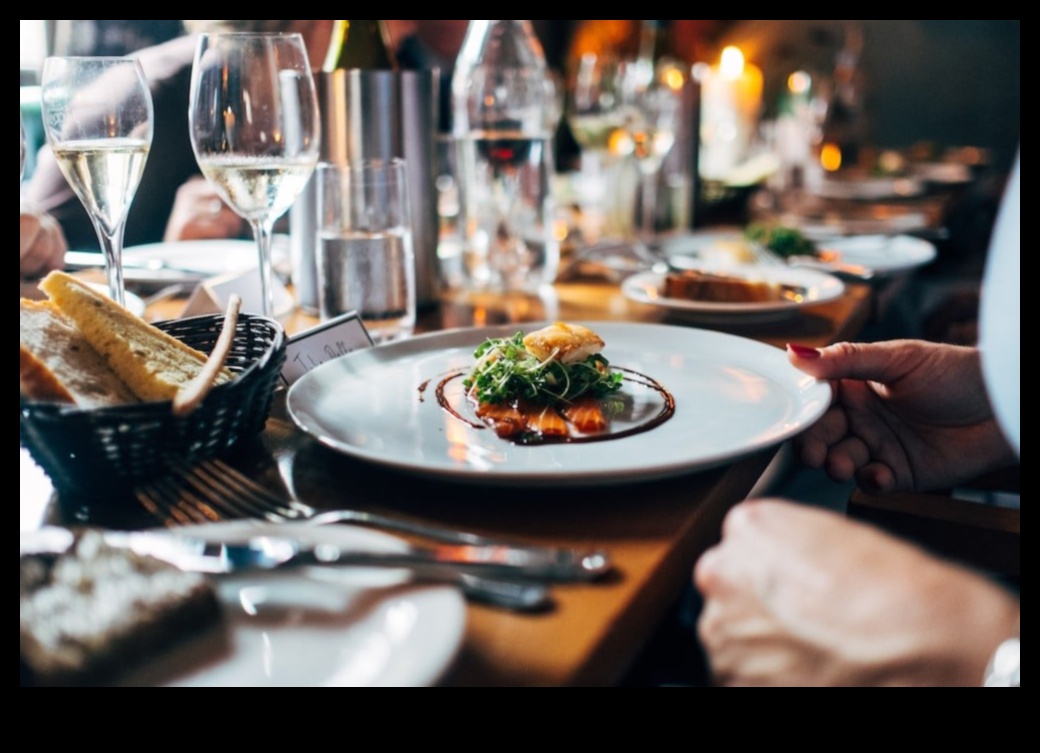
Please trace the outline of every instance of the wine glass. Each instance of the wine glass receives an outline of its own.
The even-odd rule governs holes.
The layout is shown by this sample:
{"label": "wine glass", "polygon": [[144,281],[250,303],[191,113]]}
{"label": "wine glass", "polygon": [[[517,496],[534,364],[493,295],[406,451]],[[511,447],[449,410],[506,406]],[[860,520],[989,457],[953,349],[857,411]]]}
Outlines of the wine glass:
{"label": "wine glass", "polygon": [[628,220],[618,223],[618,209],[622,204],[617,198],[622,194],[616,170],[617,158],[611,147],[620,143],[616,137],[623,125],[623,110],[618,76],[620,64],[614,55],[585,53],[581,57],[571,79],[566,108],[568,126],[581,150],[579,194],[582,198],[582,209],[586,217],[596,217],[599,231],[623,228]]}
{"label": "wine glass", "polygon": [[320,125],[315,87],[304,42],[300,34],[230,32],[200,34],[193,63],[189,115],[191,143],[200,169],[234,211],[251,224],[258,248],[264,315],[275,316],[272,289],[271,236],[274,222],[290,208],[312,175],[319,156]]}
{"label": "wine glass", "polygon": [[137,59],[125,57],[48,57],[44,63],[41,86],[42,114],[47,141],[64,176],[85,207],[95,227],[104,255],[106,275],[111,298],[121,305],[125,304],[122,265],[123,236],[127,214],[141,179],[153,137],[153,104],[141,65]]}
{"label": "wine glass", "polygon": [[655,65],[645,59],[622,63],[618,74],[620,91],[624,139],[619,150],[634,157],[640,176],[639,240],[648,250],[656,251],[655,217],[657,202],[657,188],[664,159],[673,146],[681,121],[684,74],[675,64],[664,61]]}

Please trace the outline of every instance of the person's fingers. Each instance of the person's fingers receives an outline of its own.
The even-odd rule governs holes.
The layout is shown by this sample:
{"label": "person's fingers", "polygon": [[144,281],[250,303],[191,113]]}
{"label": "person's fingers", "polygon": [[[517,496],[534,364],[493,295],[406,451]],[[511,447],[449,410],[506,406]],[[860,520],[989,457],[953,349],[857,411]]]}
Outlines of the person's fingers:
{"label": "person's fingers", "polygon": [[44,215],[41,219],[41,232],[44,242],[41,264],[45,272],[65,268],[65,254],[68,249],[68,244],[59,222],[49,215]]}
{"label": "person's fingers", "polygon": [[870,460],[870,451],[866,444],[858,437],[850,436],[831,447],[827,455],[826,464],[827,474],[835,481],[843,482],[853,479],[858,469],[866,465]]}
{"label": "person's fingers", "polygon": [[37,237],[41,229],[41,221],[39,216],[34,214],[22,213],[20,216],[20,258],[24,260],[27,255],[32,251],[37,241]]}
{"label": "person's fingers", "polygon": [[829,410],[809,428],[794,438],[792,443],[796,452],[803,463],[809,467],[814,469],[822,467],[829,448],[847,435],[849,429],[848,418],[844,409],[840,407],[834,407]]}
{"label": "person's fingers", "polygon": [[887,341],[875,343],[863,343],[843,342],[823,348],[814,348],[793,344],[787,346],[788,357],[792,365],[804,372],[819,379],[849,379],[868,380],[889,383],[906,373],[906,355],[909,345],[904,341]]}
{"label": "person's fingers", "polygon": [[883,494],[896,490],[896,477],[890,466],[884,463],[877,462],[864,465],[856,474],[857,485],[865,491],[872,494]]}
{"label": "person's fingers", "polygon": [[701,555],[695,563],[693,571],[693,581],[695,586],[706,598],[718,593],[722,585],[722,579],[720,573],[721,559],[724,555],[717,546],[708,549]]}

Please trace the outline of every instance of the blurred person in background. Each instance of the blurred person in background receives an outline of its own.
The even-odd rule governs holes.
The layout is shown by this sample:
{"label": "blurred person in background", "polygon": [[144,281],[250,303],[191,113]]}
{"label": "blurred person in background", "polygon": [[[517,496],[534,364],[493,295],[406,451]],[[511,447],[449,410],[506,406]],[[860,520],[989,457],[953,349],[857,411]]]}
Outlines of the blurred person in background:
{"label": "blurred person in background", "polygon": [[[704,553],[695,566],[694,581],[704,600],[697,627],[715,682],[728,685],[893,685],[966,686],[1019,684],[1020,595],[990,577],[940,558],[869,525],[790,501],[765,499],[743,502],[725,517],[721,543]],[[871,343],[842,343],[819,349],[789,345],[790,361],[806,374],[832,382],[835,397],[826,414],[793,442],[803,461],[842,482],[852,479],[869,494],[948,487],[1019,462],[1021,447],[1020,400],[1020,156],[1014,163],[990,246],[983,289],[978,348],[911,340]]]}
{"label": "blurred person in background", "polygon": [[65,253],[69,247],[60,224],[48,214],[33,208],[23,202],[20,208],[20,278],[22,282],[40,279],[50,271],[63,269]]}
{"label": "blurred person in background", "polygon": [[[319,69],[328,46],[332,28],[332,20],[187,20],[182,23],[187,32],[169,41],[131,53],[139,58],[150,86],[154,111],[154,137],[140,185],[129,210],[125,234],[125,246],[164,241],[222,238],[251,237],[246,223],[224,203],[199,170],[190,141],[188,117],[192,66],[196,43],[196,34],[205,31],[258,31],[299,32],[304,36],[313,69]],[[29,202],[55,219],[63,232],[69,247],[84,250],[100,250],[95,230],[88,215],[62,174],[48,148],[44,145],[38,156],[36,167],[25,188],[25,195]]]}

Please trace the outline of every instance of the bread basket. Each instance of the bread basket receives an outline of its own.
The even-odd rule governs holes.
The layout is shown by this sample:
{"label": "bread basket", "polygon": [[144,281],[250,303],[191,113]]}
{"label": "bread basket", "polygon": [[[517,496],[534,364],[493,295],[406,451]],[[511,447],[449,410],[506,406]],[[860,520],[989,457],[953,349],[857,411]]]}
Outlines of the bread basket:
{"label": "bread basket", "polygon": [[[55,403],[20,400],[20,440],[60,493],[93,496],[129,491],[138,481],[164,473],[168,459],[195,461],[215,455],[262,431],[267,420],[286,354],[284,329],[275,319],[244,313],[239,316],[234,341],[225,365],[237,375],[234,380],[214,387],[195,411],[183,417],[173,416],[171,401],[154,401],[102,408],[86,409]],[[225,316],[221,314],[158,322],[155,326],[203,353],[209,353],[216,344]]]}

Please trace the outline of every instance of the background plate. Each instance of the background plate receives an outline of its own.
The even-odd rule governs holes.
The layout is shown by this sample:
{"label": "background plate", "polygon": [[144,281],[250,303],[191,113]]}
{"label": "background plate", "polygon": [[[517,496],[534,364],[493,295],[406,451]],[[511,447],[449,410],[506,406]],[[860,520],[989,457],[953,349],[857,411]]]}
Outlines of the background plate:
{"label": "background plate", "polygon": [[[320,442],[347,455],[409,473],[479,484],[582,486],[666,477],[711,467],[779,443],[809,426],[824,412],[830,400],[830,387],[794,369],[780,349],[738,336],[683,327],[615,322],[583,322],[606,340],[603,354],[613,366],[633,370],[657,379],[675,398],[675,413],[670,420],[646,432],[601,442],[520,446],[496,436],[492,430],[473,427],[442,410],[434,393],[439,381],[452,372],[473,366],[473,350],[488,337],[500,337],[540,328],[544,323],[441,332],[356,352],[322,364],[293,384],[287,395],[287,406],[293,422]],[[638,406],[659,397],[626,382],[624,389]]]}
{"label": "background plate", "polygon": [[[690,321],[708,324],[727,323],[749,324],[783,320],[799,314],[806,308],[840,297],[845,291],[844,283],[833,275],[815,270],[782,266],[750,264],[717,266],[700,264],[692,257],[684,267],[718,272],[730,276],[781,283],[805,288],[806,293],[803,301],[782,300],[756,303],[725,303],[664,297],[664,274],[644,273],[631,276],[622,282],[622,292],[630,300],[666,310],[670,315]],[[678,257],[673,257],[673,264],[677,263]]]}
{"label": "background plate", "polygon": [[863,235],[822,240],[816,244],[821,249],[837,251],[842,262],[866,267],[874,271],[875,275],[889,275],[910,270],[930,263],[937,257],[937,250],[934,244],[924,239],[906,235]]}

